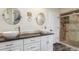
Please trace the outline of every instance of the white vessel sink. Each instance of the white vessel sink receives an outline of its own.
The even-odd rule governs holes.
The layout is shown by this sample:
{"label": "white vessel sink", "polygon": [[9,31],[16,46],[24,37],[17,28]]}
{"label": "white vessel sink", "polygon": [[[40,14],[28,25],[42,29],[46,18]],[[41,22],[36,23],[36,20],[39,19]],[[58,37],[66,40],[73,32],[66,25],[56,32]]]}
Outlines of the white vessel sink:
{"label": "white vessel sink", "polygon": [[44,34],[50,34],[52,32],[46,31],[42,31],[39,33]]}
{"label": "white vessel sink", "polygon": [[19,33],[18,31],[10,31],[6,32],[3,32],[2,34],[4,38],[9,39],[16,39]]}

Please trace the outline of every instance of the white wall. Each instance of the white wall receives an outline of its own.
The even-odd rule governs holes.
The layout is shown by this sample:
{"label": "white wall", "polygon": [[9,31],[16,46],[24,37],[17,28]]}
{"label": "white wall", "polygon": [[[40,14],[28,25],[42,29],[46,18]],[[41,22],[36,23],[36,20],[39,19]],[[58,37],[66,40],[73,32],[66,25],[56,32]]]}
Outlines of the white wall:
{"label": "white wall", "polygon": [[[48,30],[52,29],[53,31],[53,33],[56,33],[52,36],[54,37],[53,42],[55,42],[59,41],[59,27],[60,29],[59,24],[59,14],[57,10],[58,9],[50,9],[52,8],[48,9],[49,8],[45,9],[33,8],[28,9],[30,8],[19,8],[19,9],[21,13],[22,18],[20,22],[21,23],[19,23],[16,25],[11,25],[7,24],[1,16],[2,16],[2,13],[4,9],[0,9],[0,32],[9,31],[13,31],[17,30],[17,27],[20,26],[21,28],[21,32],[28,32],[29,30],[29,32],[42,29],[45,30],[43,29],[45,25],[47,28],[46,30],[50,31]],[[46,23],[42,26],[37,25],[35,19],[37,15],[39,12],[43,12],[45,15],[46,19]],[[33,21],[29,22],[27,21],[27,11],[31,11],[32,13],[32,17],[33,15],[32,20]]]}
{"label": "white wall", "polygon": [[60,25],[60,24],[59,11],[58,9],[50,9],[49,14],[49,19],[52,19],[50,20],[51,22],[50,21],[51,26],[52,27],[49,27],[53,29],[53,33],[55,33],[53,36],[53,43],[58,42],[59,42],[60,37],[59,37]]}

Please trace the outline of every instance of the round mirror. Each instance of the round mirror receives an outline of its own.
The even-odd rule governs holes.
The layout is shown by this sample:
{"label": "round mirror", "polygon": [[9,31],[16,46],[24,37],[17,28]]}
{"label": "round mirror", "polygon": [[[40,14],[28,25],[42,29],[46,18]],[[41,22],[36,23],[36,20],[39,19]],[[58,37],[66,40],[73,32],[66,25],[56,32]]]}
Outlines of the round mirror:
{"label": "round mirror", "polygon": [[45,22],[45,15],[43,13],[39,13],[36,18],[36,21],[38,25],[43,25]]}
{"label": "round mirror", "polygon": [[4,20],[5,20],[5,22],[9,23],[7,24],[12,24],[13,25],[18,24],[21,18],[20,11],[18,9],[14,8],[8,8],[6,9],[5,9],[2,15]]}

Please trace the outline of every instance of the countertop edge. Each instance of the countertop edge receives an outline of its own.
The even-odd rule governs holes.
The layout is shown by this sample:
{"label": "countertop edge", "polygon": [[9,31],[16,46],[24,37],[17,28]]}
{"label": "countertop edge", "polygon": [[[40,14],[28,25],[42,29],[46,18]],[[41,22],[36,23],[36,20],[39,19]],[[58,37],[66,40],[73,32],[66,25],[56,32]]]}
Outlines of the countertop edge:
{"label": "countertop edge", "polygon": [[38,37],[44,36],[53,35],[55,33],[52,33],[48,34],[44,34],[35,36],[25,37],[13,39],[9,40],[7,39],[3,41],[0,41],[0,43],[5,42],[7,42],[12,41],[25,39]]}

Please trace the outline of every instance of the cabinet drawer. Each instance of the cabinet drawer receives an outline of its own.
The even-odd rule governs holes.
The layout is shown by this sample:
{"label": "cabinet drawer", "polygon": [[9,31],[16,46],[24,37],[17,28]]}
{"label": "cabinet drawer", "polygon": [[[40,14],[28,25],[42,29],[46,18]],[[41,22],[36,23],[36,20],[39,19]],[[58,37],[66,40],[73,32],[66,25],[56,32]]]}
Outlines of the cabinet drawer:
{"label": "cabinet drawer", "polygon": [[21,48],[19,47],[13,47],[15,48],[11,48],[7,51],[21,51]]}
{"label": "cabinet drawer", "polygon": [[32,43],[36,42],[40,42],[40,37],[35,38],[25,39],[24,40],[24,44]]}
{"label": "cabinet drawer", "polygon": [[9,51],[11,49],[0,49],[0,51]]}
{"label": "cabinet drawer", "polygon": [[8,49],[20,46],[22,46],[23,42],[23,40],[18,40],[14,41],[4,42],[0,43],[0,50],[4,49],[2,50],[7,49]]}
{"label": "cabinet drawer", "polygon": [[11,42],[3,42],[5,43],[0,43],[0,49],[3,49],[13,47],[15,46],[15,44]]}
{"label": "cabinet drawer", "polygon": [[27,51],[33,51],[40,50],[40,42],[36,43],[30,44],[27,45],[24,45],[24,50]]}
{"label": "cabinet drawer", "polygon": [[23,50],[25,51],[40,51],[40,47],[38,46],[39,47],[34,46],[34,48],[27,48]]}
{"label": "cabinet drawer", "polygon": [[12,47],[8,48],[0,49],[0,51],[20,51],[21,50],[20,47],[13,47],[11,48]]}

